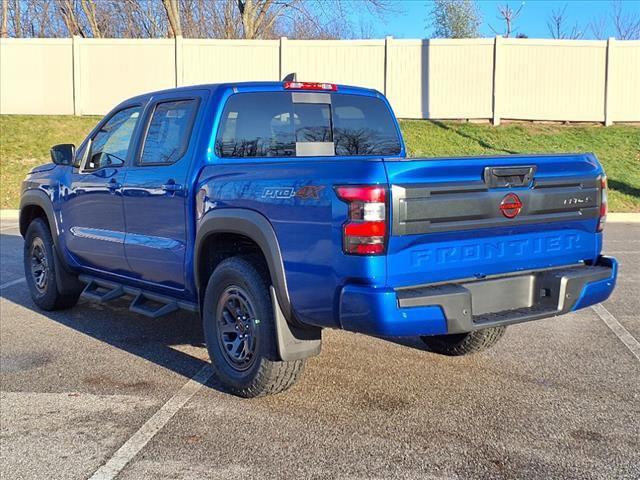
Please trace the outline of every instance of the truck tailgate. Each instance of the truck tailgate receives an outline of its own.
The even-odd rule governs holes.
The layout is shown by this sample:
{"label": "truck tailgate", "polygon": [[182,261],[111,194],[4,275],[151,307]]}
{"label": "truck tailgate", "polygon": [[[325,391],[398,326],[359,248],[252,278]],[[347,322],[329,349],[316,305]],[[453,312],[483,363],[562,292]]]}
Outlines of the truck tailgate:
{"label": "truck tailgate", "polygon": [[388,244],[387,283],[394,288],[462,279],[477,278],[504,273],[574,264],[595,259],[601,250],[601,234],[596,233],[600,208],[600,176],[604,172],[592,154],[571,154],[425,159],[384,160],[391,193],[390,207],[391,227]]}

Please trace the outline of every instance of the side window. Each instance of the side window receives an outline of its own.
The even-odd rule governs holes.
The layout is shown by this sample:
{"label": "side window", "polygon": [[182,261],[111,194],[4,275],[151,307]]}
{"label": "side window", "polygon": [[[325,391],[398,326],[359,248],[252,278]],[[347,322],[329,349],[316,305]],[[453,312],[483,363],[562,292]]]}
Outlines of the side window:
{"label": "side window", "polygon": [[155,108],[147,131],[141,156],[139,161],[139,165],[169,165],[180,159],[188,148],[191,130],[197,107],[197,100],[189,99],[159,103]]}
{"label": "side window", "polygon": [[124,165],[134,129],[140,115],[141,107],[137,106],[121,110],[113,115],[92,138],[89,155],[84,170],[96,170],[105,167],[120,167]]}
{"label": "side window", "polygon": [[286,92],[257,92],[239,94],[231,96],[226,103],[222,116],[222,121],[216,139],[216,153],[222,157],[259,157],[294,156],[296,143],[292,122],[292,107],[291,94]]}

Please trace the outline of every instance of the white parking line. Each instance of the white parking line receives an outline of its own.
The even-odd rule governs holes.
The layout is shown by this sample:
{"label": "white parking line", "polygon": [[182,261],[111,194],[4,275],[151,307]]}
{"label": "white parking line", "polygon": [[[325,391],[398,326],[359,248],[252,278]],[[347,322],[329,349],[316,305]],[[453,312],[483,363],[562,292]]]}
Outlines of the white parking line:
{"label": "white parking line", "polygon": [[625,327],[621,325],[613,315],[601,304],[593,305],[592,308],[600,318],[626,346],[636,358],[640,361],[640,342],[633,337]]}
{"label": "white parking line", "polygon": [[0,289],[2,289],[10,287],[21,283],[26,281],[26,279],[24,277],[22,278],[5,283],[1,285],[0,284]]}
{"label": "white parking line", "polygon": [[213,373],[211,368],[208,364],[203,367],[137,431],[116,451],[112,457],[91,476],[89,480],[110,480],[116,477],[122,470],[137,454],[169,421],[202,387],[211,377]]}
{"label": "white parking line", "polygon": [[17,225],[13,225],[15,226],[8,226],[2,227],[0,228],[0,232],[2,232],[8,230],[17,229],[20,227]]}

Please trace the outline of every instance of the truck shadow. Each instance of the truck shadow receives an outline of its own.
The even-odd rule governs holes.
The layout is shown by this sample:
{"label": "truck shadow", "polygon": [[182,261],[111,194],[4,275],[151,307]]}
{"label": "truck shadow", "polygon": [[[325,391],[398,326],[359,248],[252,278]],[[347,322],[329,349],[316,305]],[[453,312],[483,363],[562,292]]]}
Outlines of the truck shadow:
{"label": "truck shadow", "polygon": [[[208,363],[201,322],[198,315],[186,312],[179,312],[156,319],[152,319],[128,311],[129,302],[126,297],[104,304],[90,302],[81,299],[75,307],[67,310],[49,312],[38,309],[33,303],[25,283],[21,283],[1,290],[0,297],[46,318],[112,346],[154,363],[187,378],[191,378],[204,366]],[[22,275],[21,261],[23,240],[19,235],[1,234],[0,239],[2,246],[3,273],[8,274],[15,278]],[[382,340],[421,351],[429,351],[419,338],[405,337],[378,337]],[[213,376],[205,385],[215,390],[226,393],[224,389]],[[79,354],[78,361],[84,361],[83,357]],[[7,257],[12,257],[10,266]]]}
{"label": "truck shadow", "polygon": [[432,352],[422,341],[419,337],[376,337],[387,342],[406,347],[425,352]]}
{"label": "truck shadow", "polygon": [[[202,329],[199,317],[193,313],[180,312],[157,319],[152,319],[130,312],[126,298],[103,304],[90,303],[81,299],[75,307],[67,310],[48,312],[39,309],[33,304],[25,283],[4,288],[0,293],[1,298],[28,309],[53,321],[105,343],[154,363],[190,379],[204,366],[208,364]],[[4,271],[5,257],[11,251],[21,254],[22,238],[18,236],[2,234],[1,239]],[[213,377],[206,383],[207,387],[224,392],[222,388]],[[183,349],[193,351],[197,356],[178,350],[178,346]],[[79,355],[78,361],[86,361]]]}
{"label": "truck shadow", "polygon": [[636,198],[640,198],[640,189],[639,189],[624,182],[617,180],[608,179],[608,184],[609,188]]}

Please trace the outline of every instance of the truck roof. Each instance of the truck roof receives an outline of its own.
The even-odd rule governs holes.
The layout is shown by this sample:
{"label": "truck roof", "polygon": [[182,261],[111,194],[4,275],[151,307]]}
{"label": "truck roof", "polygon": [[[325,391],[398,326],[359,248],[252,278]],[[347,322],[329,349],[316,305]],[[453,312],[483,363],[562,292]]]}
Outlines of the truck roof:
{"label": "truck roof", "polygon": [[[175,93],[196,90],[207,90],[213,92],[219,89],[235,89],[242,92],[263,91],[285,91],[284,82],[274,81],[253,81],[251,82],[232,82],[212,84],[201,84],[178,87],[154,91],[145,93],[129,98],[121,103],[127,103],[134,100],[142,101],[156,95],[177,92]],[[355,94],[369,96],[375,96],[382,95],[378,90],[361,87],[347,85],[337,84],[337,93]]]}

